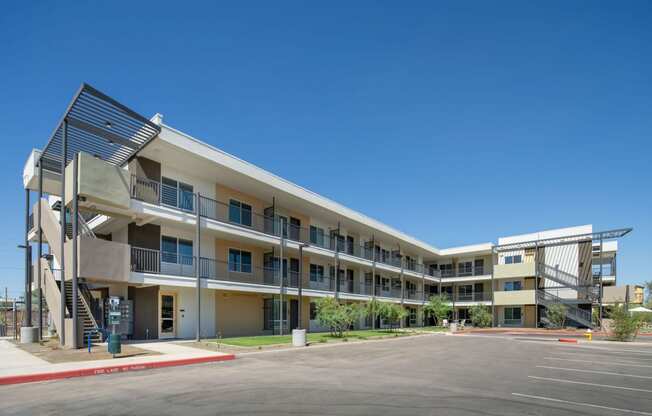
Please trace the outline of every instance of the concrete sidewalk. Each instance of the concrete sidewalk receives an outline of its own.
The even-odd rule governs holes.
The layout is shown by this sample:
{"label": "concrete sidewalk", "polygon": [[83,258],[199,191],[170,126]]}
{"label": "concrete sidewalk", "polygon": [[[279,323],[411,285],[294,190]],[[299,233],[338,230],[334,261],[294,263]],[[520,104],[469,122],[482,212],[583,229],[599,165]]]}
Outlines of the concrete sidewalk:
{"label": "concrete sidewalk", "polygon": [[22,350],[9,341],[0,340],[0,384],[13,384],[17,382],[27,382],[117,372],[130,371],[169,366],[184,365],[206,362],[229,360],[235,358],[232,354],[228,354],[183,346],[167,342],[156,342],[133,345],[135,347],[160,353],[160,355],[133,357],[88,361],[57,363],[49,363]]}

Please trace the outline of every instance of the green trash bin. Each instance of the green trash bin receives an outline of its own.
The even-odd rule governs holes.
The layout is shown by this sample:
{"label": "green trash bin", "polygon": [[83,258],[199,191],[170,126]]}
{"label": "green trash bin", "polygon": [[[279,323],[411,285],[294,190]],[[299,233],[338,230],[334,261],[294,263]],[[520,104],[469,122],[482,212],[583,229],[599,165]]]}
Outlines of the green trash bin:
{"label": "green trash bin", "polygon": [[111,334],[109,335],[108,346],[108,352],[114,355],[122,353],[121,352],[121,338],[119,334]]}

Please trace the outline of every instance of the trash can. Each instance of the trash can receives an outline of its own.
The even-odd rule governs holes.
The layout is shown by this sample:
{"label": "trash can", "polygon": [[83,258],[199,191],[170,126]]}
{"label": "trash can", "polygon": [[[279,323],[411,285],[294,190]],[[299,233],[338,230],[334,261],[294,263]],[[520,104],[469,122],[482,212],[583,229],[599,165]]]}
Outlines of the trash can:
{"label": "trash can", "polygon": [[111,334],[109,335],[108,344],[108,352],[114,355],[116,354],[120,354],[121,352],[121,338],[119,334]]}
{"label": "trash can", "polygon": [[457,326],[458,326],[457,322],[451,322],[449,325],[449,330],[452,334],[453,333],[457,331]]}
{"label": "trash can", "polygon": [[294,329],[292,332],[292,340],[293,346],[298,347],[302,347],[306,346],[306,330],[304,329]]}

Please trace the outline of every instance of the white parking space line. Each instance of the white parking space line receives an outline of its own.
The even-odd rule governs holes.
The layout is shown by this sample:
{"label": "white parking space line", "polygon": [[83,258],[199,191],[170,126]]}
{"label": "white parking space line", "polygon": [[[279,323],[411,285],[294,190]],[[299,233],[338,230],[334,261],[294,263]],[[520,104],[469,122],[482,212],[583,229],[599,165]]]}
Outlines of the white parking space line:
{"label": "white parking space line", "polygon": [[530,378],[537,380],[547,381],[551,381],[557,383],[566,383],[584,385],[596,387],[601,387],[605,388],[625,390],[641,392],[652,393],[652,390],[628,387],[609,385],[594,383],[585,382],[568,380],[563,379],[551,378],[535,376],[527,376]]}
{"label": "white parking space line", "polygon": [[568,371],[572,371],[579,372],[596,374],[609,375],[625,377],[639,378],[644,379],[652,379],[652,376],[647,376],[628,374],[609,372],[591,370],[579,369],[567,368],[547,366],[535,366],[538,368],[551,369],[555,370]]}
{"label": "white parking space line", "polygon": [[544,357],[544,359],[549,360],[565,361],[576,362],[590,363],[597,364],[612,366],[622,366],[635,367],[648,368],[652,368],[652,365],[644,365],[636,363],[615,362],[587,360],[575,359],[561,358],[555,357]]}
{"label": "white parking space line", "polygon": [[595,408],[632,414],[644,415],[651,416],[652,413],[634,410],[617,408],[599,405],[587,403],[569,401],[565,400],[547,397],[541,396],[530,395],[518,393],[512,393],[512,395],[519,397],[548,401],[573,405],[576,406],[582,406]]}
{"label": "white parking space line", "polygon": [[[577,357],[586,356],[588,353],[591,357],[600,358],[608,358],[608,355],[597,355],[593,353],[589,353],[582,351],[570,352],[566,352],[556,351],[551,353],[551,355],[555,355]],[[622,357],[618,356],[612,358],[634,360],[636,361],[626,361],[632,363],[652,361],[652,358],[648,358],[632,357],[631,355],[627,357]]]}
{"label": "white parking space line", "polygon": [[652,355],[652,348],[649,350],[639,350],[619,349],[598,347],[594,346],[578,345],[570,347],[567,345],[558,345],[558,347],[569,349],[578,350],[587,350],[606,351],[610,353],[619,354],[629,354]]}

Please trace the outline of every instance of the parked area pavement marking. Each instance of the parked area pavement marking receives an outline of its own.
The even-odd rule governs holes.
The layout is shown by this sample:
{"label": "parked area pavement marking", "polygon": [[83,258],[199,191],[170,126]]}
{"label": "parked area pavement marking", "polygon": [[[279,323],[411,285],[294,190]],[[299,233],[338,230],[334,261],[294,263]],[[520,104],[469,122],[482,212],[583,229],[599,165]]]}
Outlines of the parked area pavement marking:
{"label": "parked area pavement marking", "polygon": [[580,369],[568,368],[548,366],[540,366],[540,365],[536,368],[541,368],[558,370],[567,371],[571,371],[587,373],[618,376],[625,377],[629,377],[647,379],[652,379],[652,376],[647,376],[628,374],[610,372],[591,370]]}
{"label": "parked area pavement marking", "polygon": [[616,411],[626,413],[634,414],[651,416],[652,413],[634,410],[617,408],[587,403],[577,402],[559,399],[549,397],[530,395],[518,393],[512,393],[513,396],[547,401],[568,404],[576,406],[582,406],[596,408],[605,410]]}
{"label": "parked area pavement marking", "polygon": [[624,366],[642,368],[652,368],[652,365],[644,365],[636,363],[630,362],[627,363],[623,362],[610,362],[606,363],[601,361],[588,360],[576,359],[561,358],[555,357],[543,357],[544,359],[549,360],[566,361],[575,362],[579,362],[595,364],[607,364],[611,366]]}
{"label": "parked area pavement marking", "polygon": [[[575,357],[582,356],[586,355],[586,352],[582,351],[567,352],[563,352],[559,351],[560,352],[552,352],[551,355],[558,356],[564,356]],[[630,360],[636,360],[636,362],[632,361],[626,361],[632,363],[652,361],[652,358],[629,357]],[[603,354],[599,357],[609,357],[608,354]],[[627,357],[617,357],[618,359],[625,358],[629,358]]]}
{"label": "parked area pavement marking", "polygon": [[618,386],[602,384],[585,382],[553,378],[534,376],[528,375],[529,378],[538,380],[547,381],[584,385],[590,386],[607,388],[614,389],[618,389],[641,392],[652,393],[652,390],[638,388]]}

